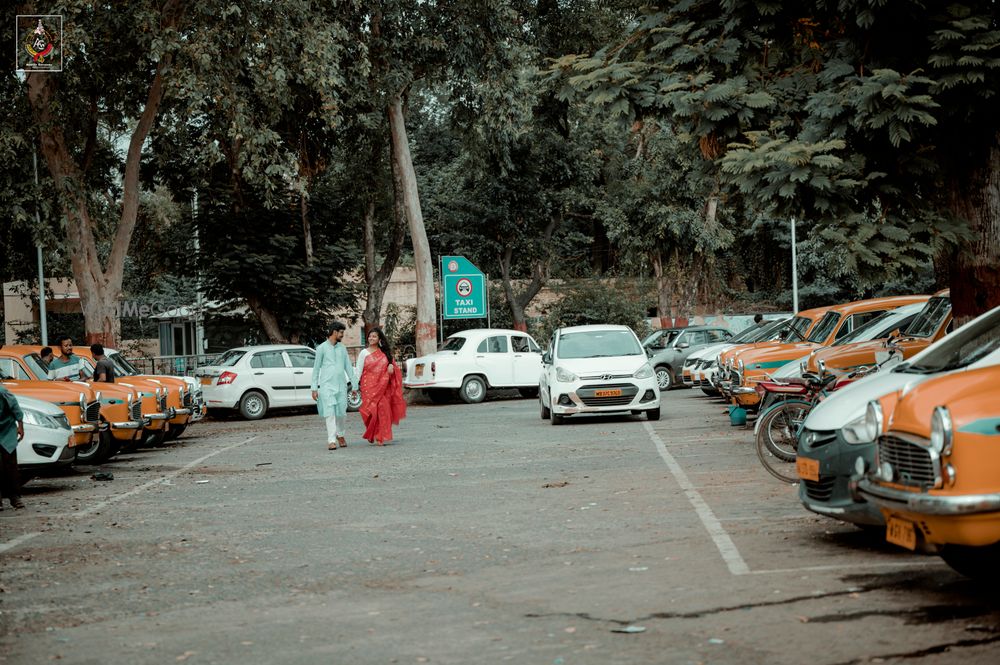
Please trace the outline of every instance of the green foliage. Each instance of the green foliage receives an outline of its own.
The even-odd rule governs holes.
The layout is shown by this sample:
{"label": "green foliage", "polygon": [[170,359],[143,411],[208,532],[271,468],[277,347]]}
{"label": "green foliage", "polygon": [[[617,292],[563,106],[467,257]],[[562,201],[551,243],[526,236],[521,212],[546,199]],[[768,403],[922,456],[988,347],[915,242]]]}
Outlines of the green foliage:
{"label": "green foliage", "polygon": [[649,331],[645,320],[648,309],[655,304],[655,298],[646,289],[624,281],[608,280],[581,280],[562,291],[562,298],[547,308],[539,324],[536,338],[543,347],[555,329],[562,327],[592,324],[616,324],[630,326],[641,338]]}

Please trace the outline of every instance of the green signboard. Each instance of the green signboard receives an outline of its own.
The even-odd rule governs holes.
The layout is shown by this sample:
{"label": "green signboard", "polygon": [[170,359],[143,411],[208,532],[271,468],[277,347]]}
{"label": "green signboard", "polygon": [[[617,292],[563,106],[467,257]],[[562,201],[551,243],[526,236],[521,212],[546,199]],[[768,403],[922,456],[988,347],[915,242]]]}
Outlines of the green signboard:
{"label": "green signboard", "polygon": [[463,256],[441,256],[442,315],[444,319],[461,319],[488,318],[488,299],[485,274]]}

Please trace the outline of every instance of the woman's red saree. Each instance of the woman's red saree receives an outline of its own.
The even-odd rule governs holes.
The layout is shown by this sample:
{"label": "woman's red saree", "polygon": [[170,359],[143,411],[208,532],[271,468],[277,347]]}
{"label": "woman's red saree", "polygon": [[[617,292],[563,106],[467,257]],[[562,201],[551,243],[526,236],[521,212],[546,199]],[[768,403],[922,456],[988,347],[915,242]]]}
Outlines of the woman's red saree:
{"label": "woman's red saree", "polygon": [[380,349],[366,356],[360,383],[362,402],[360,412],[366,428],[363,436],[368,441],[381,443],[392,440],[392,426],[398,424],[406,414],[406,406],[403,398],[400,373],[397,366],[389,366],[387,357]]}

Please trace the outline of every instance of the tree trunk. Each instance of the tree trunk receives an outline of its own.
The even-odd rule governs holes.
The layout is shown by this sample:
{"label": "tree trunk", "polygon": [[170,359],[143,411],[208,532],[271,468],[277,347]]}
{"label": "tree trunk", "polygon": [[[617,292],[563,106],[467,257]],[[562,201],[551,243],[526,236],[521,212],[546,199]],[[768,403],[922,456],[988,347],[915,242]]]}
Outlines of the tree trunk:
{"label": "tree trunk", "polygon": [[[511,315],[514,329],[527,332],[527,324],[525,310],[547,281],[548,277],[548,271],[552,258],[551,250],[544,258],[536,259],[532,265],[532,278],[520,294],[514,292],[512,277],[513,245],[507,245],[499,259],[501,270],[502,286]],[[555,216],[550,219],[543,233],[540,246],[547,248],[551,247],[551,238],[561,223],[561,216]]]}
{"label": "tree trunk", "polygon": [[[66,240],[84,317],[86,342],[115,346],[120,336],[119,304],[121,296],[125,262],[137,220],[140,190],[139,172],[143,145],[154,123],[163,94],[163,72],[171,66],[172,57],[168,53],[159,62],[148,92],[145,104],[130,138],[122,183],[123,195],[121,210],[106,267],[102,263],[97,249],[96,226],[89,213],[88,191],[83,176],[89,157],[84,156],[84,166],[79,165],[69,150],[59,119],[53,114],[52,107],[63,102],[56,97],[57,77],[47,73],[30,73],[26,78],[28,101],[37,119],[42,154],[56,187],[66,222]],[[176,27],[180,20],[182,11],[177,0],[168,0],[163,7],[161,25],[165,29]]]}
{"label": "tree trunk", "polygon": [[[393,235],[381,265],[376,268],[376,243],[374,235],[375,201],[371,200],[365,213],[364,226],[365,275],[367,289],[366,307],[362,315],[364,329],[364,340],[371,329],[380,326],[380,315],[385,292],[400,257],[405,239],[406,217],[399,195],[395,196]],[[394,177],[394,189],[398,192],[397,183]]]}
{"label": "tree trunk", "polygon": [[668,278],[664,269],[662,253],[657,249],[651,253],[651,260],[657,287],[657,312],[661,327],[669,327],[672,323],[668,315],[671,309],[670,297],[668,283]]}
{"label": "tree trunk", "polygon": [[996,132],[989,145],[974,151],[972,162],[975,166],[953,179],[950,188],[950,207],[955,215],[968,221],[973,235],[972,241],[952,255],[950,280],[953,315],[957,325],[962,325],[976,316],[1000,305],[1000,132]]}
{"label": "tree trunk", "polygon": [[401,95],[394,95],[390,101],[388,111],[392,142],[392,161],[394,172],[397,168],[402,188],[402,201],[409,227],[413,247],[416,278],[416,355],[426,355],[436,351],[437,333],[433,265],[421,210],[418,189],[409,148],[403,112]]}
{"label": "tree trunk", "polygon": [[311,267],[313,261],[313,244],[311,232],[311,226],[308,217],[308,207],[305,193],[300,193],[300,209],[305,250],[306,264]]}
{"label": "tree trunk", "polygon": [[270,343],[275,344],[285,344],[289,343],[289,339],[281,328],[280,324],[275,314],[269,310],[258,296],[247,297],[247,304],[260,323],[262,328]]}

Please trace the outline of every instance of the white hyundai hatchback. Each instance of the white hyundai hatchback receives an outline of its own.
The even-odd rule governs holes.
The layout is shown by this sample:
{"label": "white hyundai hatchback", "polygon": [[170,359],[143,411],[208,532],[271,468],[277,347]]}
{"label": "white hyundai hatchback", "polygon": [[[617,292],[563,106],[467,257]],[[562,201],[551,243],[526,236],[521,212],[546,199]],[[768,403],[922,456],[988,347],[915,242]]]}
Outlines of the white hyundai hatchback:
{"label": "white hyundai hatchback", "polygon": [[542,357],[543,366],[539,382],[540,411],[542,419],[549,419],[554,426],[560,424],[566,416],[584,413],[630,412],[634,414],[645,413],[649,420],[658,420],[660,416],[660,393],[654,372],[636,334],[628,326],[614,325],[585,325],[558,329],[553,333],[548,350]]}

